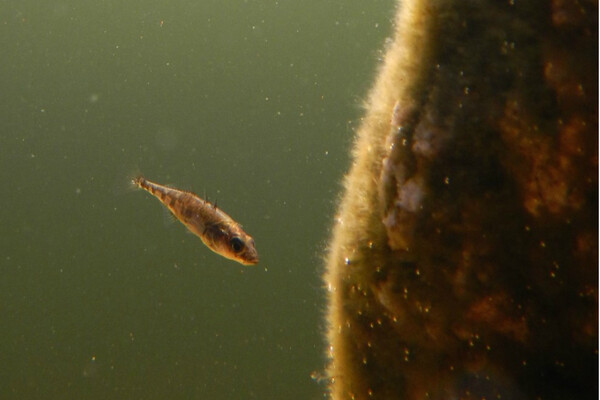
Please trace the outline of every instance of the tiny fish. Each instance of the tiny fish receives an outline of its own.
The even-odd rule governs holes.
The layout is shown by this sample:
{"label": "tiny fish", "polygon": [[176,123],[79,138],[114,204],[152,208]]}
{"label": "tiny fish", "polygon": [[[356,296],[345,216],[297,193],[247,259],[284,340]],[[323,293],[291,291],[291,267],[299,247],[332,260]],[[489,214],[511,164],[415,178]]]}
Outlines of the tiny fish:
{"label": "tiny fish", "polygon": [[244,232],[239,224],[215,205],[203,199],[193,193],[172,188],[149,181],[141,176],[132,179],[132,184],[149,192],[162,202],[173,215],[193,233],[199,237],[205,245],[217,254],[245,265],[253,265],[258,263],[258,257],[253,238]]}

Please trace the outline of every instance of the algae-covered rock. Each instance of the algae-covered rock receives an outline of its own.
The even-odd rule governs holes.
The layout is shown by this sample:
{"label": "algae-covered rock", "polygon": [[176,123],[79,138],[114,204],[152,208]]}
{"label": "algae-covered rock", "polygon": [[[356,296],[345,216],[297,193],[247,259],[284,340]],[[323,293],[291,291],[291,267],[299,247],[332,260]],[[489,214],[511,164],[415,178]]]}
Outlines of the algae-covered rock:
{"label": "algae-covered rock", "polygon": [[406,0],[399,3],[395,35],[368,100],[364,119],[355,140],[352,166],[345,179],[345,187],[331,239],[325,278],[329,298],[328,319],[329,387],[332,399],[573,399],[596,398],[598,386],[598,233],[598,188],[597,184],[598,130],[597,2],[572,0],[534,1],[430,1]]}

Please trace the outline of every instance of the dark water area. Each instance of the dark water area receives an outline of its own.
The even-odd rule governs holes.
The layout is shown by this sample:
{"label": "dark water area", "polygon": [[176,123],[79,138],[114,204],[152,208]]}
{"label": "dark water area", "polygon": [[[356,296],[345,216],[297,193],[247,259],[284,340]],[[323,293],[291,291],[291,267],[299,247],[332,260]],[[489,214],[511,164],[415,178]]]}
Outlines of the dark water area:
{"label": "dark water area", "polygon": [[[0,2],[0,43],[4,54],[0,66],[0,181],[3,187],[0,214],[0,399],[93,399],[202,399],[322,399],[324,386],[312,378],[324,368],[322,259],[343,175],[349,164],[348,152],[367,93],[392,26],[393,1],[237,1],[164,2],[146,1],[85,3],[72,1],[45,2]],[[254,237],[261,261],[256,267],[243,266],[214,254],[178,223],[165,224],[160,203],[145,193],[123,190],[129,175],[138,171],[156,182],[173,184],[213,199]]]}

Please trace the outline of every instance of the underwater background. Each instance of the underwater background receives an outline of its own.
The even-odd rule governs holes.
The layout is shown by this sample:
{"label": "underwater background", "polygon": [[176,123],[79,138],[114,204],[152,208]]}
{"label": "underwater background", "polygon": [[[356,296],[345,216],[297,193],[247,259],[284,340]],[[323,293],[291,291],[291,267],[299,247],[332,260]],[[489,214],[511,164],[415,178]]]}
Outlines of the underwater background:
{"label": "underwater background", "polygon": [[[324,322],[325,299],[321,279],[324,252],[342,178],[349,164],[349,148],[362,111],[362,104],[390,35],[394,1],[213,1],[45,2],[41,1],[0,2],[0,40],[3,56],[0,65],[0,181],[3,185],[0,218],[0,399],[142,399],[187,398],[236,399],[322,399],[325,388],[319,377],[325,365]],[[126,191],[128,175],[140,171],[149,179],[207,195],[254,237],[260,258],[259,265],[248,268],[214,254],[178,223],[166,224],[161,204],[146,193]]]}

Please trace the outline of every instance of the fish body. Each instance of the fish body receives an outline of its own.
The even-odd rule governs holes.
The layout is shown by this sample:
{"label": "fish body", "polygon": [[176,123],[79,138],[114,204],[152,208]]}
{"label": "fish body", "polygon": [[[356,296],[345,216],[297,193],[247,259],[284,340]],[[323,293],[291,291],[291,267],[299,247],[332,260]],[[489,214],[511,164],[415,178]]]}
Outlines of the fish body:
{"label": "fish body", "polygon": [[245,265],[254,265],[259,261],[253,238],[244,232],[239,224],[215,205],[190,192],[177,189],[158,184],[139,176],[133,179],[132,183],[136,186],[147,191],[153,195],[190,231],[199,237],[207,247],[216,253],[229,259],[234,260]]}

